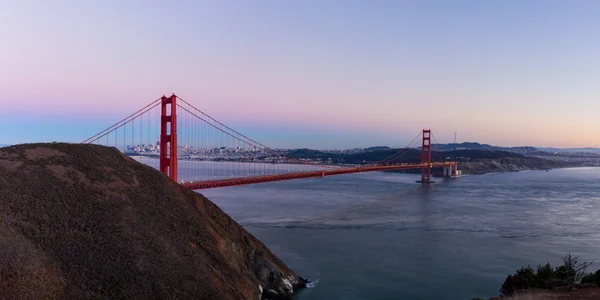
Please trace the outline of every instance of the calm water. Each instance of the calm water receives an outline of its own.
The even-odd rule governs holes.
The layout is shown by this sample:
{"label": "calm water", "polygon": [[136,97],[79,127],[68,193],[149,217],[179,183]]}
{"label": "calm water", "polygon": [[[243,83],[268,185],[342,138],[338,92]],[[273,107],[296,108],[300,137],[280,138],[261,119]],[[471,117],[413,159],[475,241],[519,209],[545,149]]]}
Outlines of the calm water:
{"label": "calm water", "polygon": [[[323,299],[463,299],[495,296],[506,276],[522,265],[558,262],[568,251],[588,261],[596,261],[592,269],[600,269],[600,167],[544,171],[533,171],[467,176],[452,180],[439,180],[435,185],[423,186],[416,183],[418,175],[378,172],[289,181],[201,191],[265,244],[300,275],[316,282],[316,287],[303,290],[296,300]],[[192,170],[208,170],[203,176],[225,176],[232,163],[194,162],[180,162],[180,176],[187,178],[195,175]],[[280,165],[281,171],[294,170],[305,166]],[[145,163],[158,166],[156,161],[146,159]]]}
{"label": "calm water", "polygon": [[600,167],[468,176],[453,180],[442,180],[430,186],[415,184],[416,175],[385,173],[367,173],[208,190],[202,192],[262,241],[299,274],[319,282],[316,287],[303,290],[296,299],[460,299],[494,296],[508,273],[525,264],[556,262],[569,251],[588,261],[597,261],[593,269],[600,269]]}

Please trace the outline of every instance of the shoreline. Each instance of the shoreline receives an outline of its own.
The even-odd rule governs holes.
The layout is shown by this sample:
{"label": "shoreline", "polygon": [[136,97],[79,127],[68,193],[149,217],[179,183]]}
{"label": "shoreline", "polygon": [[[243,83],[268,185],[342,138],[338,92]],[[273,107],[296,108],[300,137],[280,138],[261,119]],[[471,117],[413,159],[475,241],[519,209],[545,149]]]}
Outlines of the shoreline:
{"label": "shoreline", "polygon": [[526,168],[515,170],[509,170],[483,171],[474,173],[468,172],[464,172],[464,169],[463,172],[463,176],[468,175],[483,175],[499,173],[516,173],[526,171],[542,171],[547,170],[545,171],[557,170],[572,169],[595,168],[600,168],[600,165],[596,165],[592,166],[557,166],[550,168]]}

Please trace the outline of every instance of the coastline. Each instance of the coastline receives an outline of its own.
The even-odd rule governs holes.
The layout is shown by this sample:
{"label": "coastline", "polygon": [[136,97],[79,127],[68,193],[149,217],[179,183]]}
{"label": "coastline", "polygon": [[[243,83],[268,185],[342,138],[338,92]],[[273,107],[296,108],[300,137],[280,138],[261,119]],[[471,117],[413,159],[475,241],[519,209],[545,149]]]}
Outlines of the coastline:
{"label": "coastline", "polygon": [[486,159],[468,162],[459,163],[459,167],[463,172],[464,175],[479,175],[493,173],[516,172],[530,170],[546,170],[562,168],[577,167],[584,167],[580,165],[571,164],[540,159],[528,158],[514,158],[506,157],[508,158],[492,159]]}

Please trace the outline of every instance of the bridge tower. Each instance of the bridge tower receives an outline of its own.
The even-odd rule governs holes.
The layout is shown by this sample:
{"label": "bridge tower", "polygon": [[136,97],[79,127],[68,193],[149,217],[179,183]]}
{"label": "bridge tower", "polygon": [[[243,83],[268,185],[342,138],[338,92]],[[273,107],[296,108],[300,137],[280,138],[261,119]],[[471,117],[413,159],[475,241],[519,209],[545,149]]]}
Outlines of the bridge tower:
{"label": "bridge tower", "polygon": [[160,165],[159,167],[160,171],[168,176],[173,180],[177,182],[178,180],[178,169],[177,146],[177,96],[174,94],[169,97],[162,96],[161,101],[161,115],[160,154]]}
{"label": "bridge tower", "polygon": [[426,167],[421,168],[422,172],[422,176],[419,182],[424,183],[435,183],[431,179],[431,129],[424,129],[422,133],[422,153],[421,164],[427,164]]}

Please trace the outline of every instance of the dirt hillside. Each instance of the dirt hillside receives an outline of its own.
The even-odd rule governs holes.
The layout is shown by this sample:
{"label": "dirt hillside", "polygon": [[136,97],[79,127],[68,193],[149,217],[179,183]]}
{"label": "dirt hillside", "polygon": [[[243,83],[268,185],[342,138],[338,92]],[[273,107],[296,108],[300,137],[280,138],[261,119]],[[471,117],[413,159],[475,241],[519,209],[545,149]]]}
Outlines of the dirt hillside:
{"label": "dirt hillside", "polygon": [[109,299],[253,299],[287,297],[294,287],[300,287],[305,283],[261,243],[214,204],[201,195],[181,187],[153,168],[140,164],[128,158],[115,149],[101,146],[56,143],[18,145],[0,149],[0,299],[83,299],[96,298]]}

